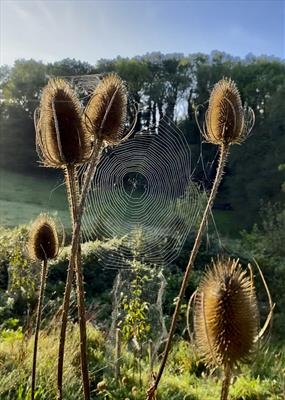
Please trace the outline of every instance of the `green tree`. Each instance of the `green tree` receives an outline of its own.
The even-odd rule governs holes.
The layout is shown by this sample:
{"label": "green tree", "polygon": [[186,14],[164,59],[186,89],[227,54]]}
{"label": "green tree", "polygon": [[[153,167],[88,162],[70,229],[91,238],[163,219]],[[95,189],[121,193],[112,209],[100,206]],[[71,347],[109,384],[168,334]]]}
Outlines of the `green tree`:
{"label": "green tree", "polygon": [[0,103],[0,147],[1,151],[0,166],[2,168],[20,172],[26,172],[31,171],[35,172],[37,165],[37,157],[35,149],[35,137],[33,120],[28,114],[26,110],[18,103]]}
{"label": "green tree", "polygon": [[88,63],[84,62],[74,59],[67,58],[53,63],[49,63],[47,66],[47,72],[49,75],[56,76],[76,76],[90,74],[94,73],[94,67]]}
{"label": "green tree", "polygon": [[21,59],[15,61],[14,65],[9,72],[9,76],[2,85],[3,96],[5,101],[19,104],[21,106],[32,116],[35,108],[37,107],[39,100],[40,92],[42,88],[47,81],[46,71],[46,67],[42,62],[38,62],[34,60],[25,60]]}
{"label": "green tree", "polygon": [[249,66],[245,66],[244,76],[249,71],[248,80],[240,86],[246,98],[255,111],[256,119],[252,137],[244,143],[242,152],[234,148],[229,161],[229,173],[225,181],[225,185],[228,189],[229,199],[239,217],[245,225],[249,226],[258,219],[258,211],[260,207],[260,201],[275,203],[282,200],[284,196],[280,189],[283,182],[282,175],[278,170],[279,165],[284,161],[285,145],[285,107],[283,102],[285,90],[285,64],[266,62],[261,61]]}

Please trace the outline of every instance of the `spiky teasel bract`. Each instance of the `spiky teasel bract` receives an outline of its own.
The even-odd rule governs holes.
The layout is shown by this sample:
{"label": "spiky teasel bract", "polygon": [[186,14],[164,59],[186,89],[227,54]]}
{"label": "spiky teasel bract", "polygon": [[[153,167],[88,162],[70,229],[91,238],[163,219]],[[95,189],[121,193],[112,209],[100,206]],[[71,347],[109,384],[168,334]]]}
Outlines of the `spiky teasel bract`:
{"label": "spiky teasel bract", "polygon": [[207,142],[218,145],[229,145],[242,142],[249,133],[252,128],[254,121],[254,114],[252,109],[244,108],[242,105],[240,94],[238,89],[234,81],[227,78],[225,78],[216,83],[210,95],[208,109],[205,118],[205,123],[206,131],[202,133]]}
{"label": "spiky teasel bract", "polygon": [[210,365],[221,365],[230,369],[241,362],[247,361],[249,357],[254,349],[259,327],[259,316],[255,291],[251,277],[247,273],[241,266],[237,260],[225,259],[218,259],[213,265],[205,274],[197,290],[194,306],[194,328],[197,345],[201,352],[206,362]]}
{"label": "spiky teasel bract", "polygon": [[85,110],[85,121],[89,131],[92,132],[95,138],[108,144],[116,144],[121,140],[124,130],[127,108],[127,95],[126,88],[121,78],[119,78],[116,74],[112,73],[113,74],[106,75],[98,85],[88,103]]}
{"label": "spiky teasel bract", "polygon": [[58,255],[59,247],[59,240],[55,220],[49,216],[45,214],[41,214],[34,222],[31,227],[29,234],[28,247],[28,251],[29,255],[32,260],[44,261],[50,259],[54,259]]}
{"label": "spiky teasel bract", "polygon": [[35,115],[36,141],[39,155],[44,165],[48,167],[64,167],[67,165],[81,164],[85,162],[90,158],[91,152],[91,136],[88,132],[82,118],[82,111],[80,102],[75,93],[67,82],[61,78],[52,78],[44,88],[42,94],[40,107]]}

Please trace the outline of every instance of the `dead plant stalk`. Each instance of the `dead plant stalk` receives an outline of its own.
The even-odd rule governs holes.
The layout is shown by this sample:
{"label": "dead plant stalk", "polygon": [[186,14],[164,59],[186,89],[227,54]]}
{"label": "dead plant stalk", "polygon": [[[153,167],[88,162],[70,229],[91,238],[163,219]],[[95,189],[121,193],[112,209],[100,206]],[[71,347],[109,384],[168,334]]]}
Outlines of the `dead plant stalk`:
{"label": "dead plant stalk", "polygon": [[199,228],[190,256],[183,279],[175,309],[172,319],[167,341],[165,347],[161,364],[154,383],[148,390],[147,395],[147,400],[154,400],[155,392],[157,388],[164,370],[170,349],[181,305],[192,269],[199,249],[202,241],[203,233],[204,233],[209,214],[212,208],[222,177],[224,168],[229,152],[229,145],[221,144],[220,147],[220,152],[219,161],[214,182],[212,188]]}

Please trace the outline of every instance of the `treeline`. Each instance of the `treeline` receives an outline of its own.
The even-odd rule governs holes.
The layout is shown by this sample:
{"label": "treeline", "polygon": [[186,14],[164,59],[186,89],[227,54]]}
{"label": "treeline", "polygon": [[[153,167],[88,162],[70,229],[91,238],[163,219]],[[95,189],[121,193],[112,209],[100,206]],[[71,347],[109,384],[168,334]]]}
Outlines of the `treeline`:
{"label": "treeline", "polygon": [[129,104],[130,124],[137,107],[139,111],[136,123],[136,131],[156,126],[164,115],[176,123],[185,134],[190,145],[193,157],[193,168],[199,160],[195,177],[206,188],[210,187],[215,171],[216,148],[202,143],[201,136],[195,120],[195,111],[200,104],[199,113],[201,117],[206,108],[210,90],[217,81],[223,77],[231,77],[240,89],[242,99],[254,109],[256,120],[252,135],[242,146],[233,148],[227,167],[226,176],[216,205],[221,208],[234,209],[236,213],[241,215],[244,226],[249,225],[256,220],[261,201],[275,203],[283,200],[281,187],[284,180],[284,169],[278,167],[284,162],[285,146],[285,108],[284,104],[285,90],[285,64],[281,60],[264,57],[249,56],[245,59],[239,59],[217,51],[210,55],[194,54],[186,57],[181,54],[164,55],[160,53],[153,53],[131,59],[119,58],[111,60],[100,60],[95,66],[72,59],[66,59],[58,62],[47,64],[33,60],[17,60],[13,67],[4,66],[0,68],[1,103],[1,131],[0,146],[1,150],[0,167],[23,172],[36,173],[37,158],[34,142],[33,113],[38,105],[41,90],[51,76],[72,77],[116,72],[127,82],[130,98]]}

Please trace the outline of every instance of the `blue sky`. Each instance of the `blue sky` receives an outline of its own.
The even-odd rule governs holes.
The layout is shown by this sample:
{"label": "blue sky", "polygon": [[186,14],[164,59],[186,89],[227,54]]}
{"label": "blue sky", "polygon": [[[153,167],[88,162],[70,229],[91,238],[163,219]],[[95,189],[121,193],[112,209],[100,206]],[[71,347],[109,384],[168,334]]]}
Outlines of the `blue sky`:
{"label": "blue sky", "polygon": [[197,52],[209,53],[213,50],[221,50],[235,56],[243,57],[250,52],[256,55],[265,54],[285,58],[284,40],[285,4],[284,0],[204,0],[112,0],[1,0],[1,33],[0,64],[12,64],[18,58],[32,58],[46,62],[53,62],[67,57],[74,58],[94,64],[100,58],[130,57],[154,51],[165,53],[181,52],[186,55]]}

